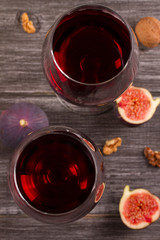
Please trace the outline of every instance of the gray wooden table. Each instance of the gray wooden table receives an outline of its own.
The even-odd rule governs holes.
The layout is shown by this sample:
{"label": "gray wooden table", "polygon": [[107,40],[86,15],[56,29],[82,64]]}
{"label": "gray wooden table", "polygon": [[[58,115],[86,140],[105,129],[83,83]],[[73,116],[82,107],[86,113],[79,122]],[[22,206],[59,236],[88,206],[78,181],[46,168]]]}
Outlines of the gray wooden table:
{"label": "gray wooden table", "polygon": [[[10,193],[7,182],[7,175],[8,165],[11,153],[1,142],[0,145],[0,240],[34,239],[59,239],[63,240],[80,239],[96,239],[100,240],[104,239],[143,240],[156,240],[160,239],[160,222],[159,220],[145,229],[141,230],[131,230],[124,226],[120,219],[118,209],[119,201],[125,185],[129,184],[132,189],[137,188],[145,188],[149,190],[154,194],[160,197],[160,169],[149,165],[143,154],[143,150],[145,146],[149,146],[155,150],[160,150],[160,109],[158,109],[153,119],[145,124],[135,128],[130,128],[121,124],[116,117],[113,110],[108,113],[97,116],[78,116],[67,111],[58,101],[43,75],[41,63],[41,51],[43,40],[47,31],[56,18],[71,7],[84,3],[100,3],[112,8],[128,21],[133,28],[138,20],[145,16],[153,16],[159,18],[160,10],[160,4],[159,0],[121,0],[123,1],[113,0],[90,1],[80,0],[0,0],[0,111],[4,110],[14,103],[22,101],[30,102],[38,105],[45,111],[49,119],[50,125],[66,125],[75,128],[84,132],[102,149],[105,140],[117,137],[121,137],[123,141],[122,147],[116,153],[104,158],[106,173],[106,190],[101,200],[94,210],[84,218],[71,224],[63,226],[58,226],[43,224],[25,215],[14,202]],[[141,86],[150,90],[154,97],[160,96],[160,46],[154,49],[145,49],[140,46],[140,68],[134,84],[136,86]],[[37,33],[30,35],[25,33],[21,28],[16,19],[17,13],[21,11],[31,12],[37,16],[39,20],[40,27]]]}

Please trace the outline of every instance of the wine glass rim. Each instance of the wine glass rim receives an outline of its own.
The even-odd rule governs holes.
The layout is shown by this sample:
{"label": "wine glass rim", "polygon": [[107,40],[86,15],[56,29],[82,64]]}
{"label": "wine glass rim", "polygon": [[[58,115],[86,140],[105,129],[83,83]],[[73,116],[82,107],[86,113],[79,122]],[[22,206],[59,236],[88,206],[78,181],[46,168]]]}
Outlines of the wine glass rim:
{"label": "wine glass rim", "polygon": [[[90,138],[80,131],[66,126],[55,125],[57,126],[51,126],[35,131],[25,138],[15,151],[12,157],[11,161],[15,160],[15,163],[13,171],[14,171],[13,178],[14,176],[14,183],[16,187],[16,189],[19,195],[26,205],[34,211],[42,216],[47,216],[52,218],[55,217],[57,218],[65,216],[69,214],[71,214],[76,213],[79,209],[83,210],[86,203],[90,200],[96,189],[97,185],[97,180],[98,170],[95,158],[93,152],[86,142],[84,140],[83,143],[88,150],[90,155],[91,155],[94,165],[95,172],[95,176],[93,184],[91,190],[89,194],[84,201],[84,202],[75,208],[71,210],[61,213],[52,213],[46,212],[36,208],[28,202],[21,192],[18,185],[16,175],[16,171],[17,167],[18,159],[20,155],[28,144],[32,141],[38,138],[48,134],[64,132],[68,133],[72,133],[77,137],[77,141],[81,141],[82,136],[87,138],[87,140],[91,141],[92,144],[93,142]],[[74,136],[69,135],[72,137]],[[95,144],[94,147],[96,147]]]}
{"label": "wine glass rim", "polygon": [[[63,75],[69,80],[81,85],[86,86],[97,86],[104,85],[116,79],[120,75],[124,72],[127,67],[128,63],[130,60],[133,53],[133,44],[134,46],[133,39],[133,35],[131,27],[129,25],[126,20],[122,18],[119,14],[112,9],[108,7],[101,4],[83,4],[81,5],[77,5],[77,6],[72,8],[69,10],[64,12],[55,22],[52,27],[53,27],[52,36],[52,40],[50,44],[51,53],[52,59],[58,69],[61,73]],[[61,69],[56,60],[54,54],[52,44],[54,36],[54,34],[58,25],[66,16],[71,14],[75,11],[79,10],[86,10],[88,9],[103,10],[103,12],[107,11],[107,13],[111,13],[115,15],[113,16],[116,17],[123,22],[128,32],[130,41],[131,48],[130,51],[128,58],[124,66],[121,70],[121,71],[111,78],[105,81],[98,83],[87,83],[81,82],[75,79],[74,79],[68,75]]]}

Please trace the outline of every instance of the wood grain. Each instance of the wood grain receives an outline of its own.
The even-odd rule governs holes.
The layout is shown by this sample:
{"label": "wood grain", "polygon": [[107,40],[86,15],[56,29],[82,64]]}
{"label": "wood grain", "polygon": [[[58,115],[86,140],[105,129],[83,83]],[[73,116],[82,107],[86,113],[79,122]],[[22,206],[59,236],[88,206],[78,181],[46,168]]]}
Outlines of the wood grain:
{"label": "wood grain", "polygon": [[[154,194],[160,196],[159,186],[160,174],[160,169],[149,165],[143,155],[143,150],[145,146],[149,146],[155,150],[160,149],[160,136],[159,132],[160,126],[160,114],[159,109],[152,120],[141,126],[136,128],[130,128],[121,124],[116,117],[113,109],[108,113],[97,116],[81,116],[68,112],[58,101],[43,74],[41,62],[41,52],[44,36],[49,28],[58,16],[72,7],[87,2],[84,0],[70,0],[66,1],[62,0],[41,0],[31,1],[17,0],[13,1],[5,0],[1,0],[0,19],[0,112],[9,107],[11,104],[22,101],[30,102],[38,105],[45,111],[49,119],[50,125],[66,125],[84,132],[102,149],[104,143],[106,139],[110,139],[118,136],[122,138],[123,142],[117,153],[104,157],[106,181],[106,188],[103,198],[92,212],[84,218],[74,223],[63,226],[54,226],[40,223],[24,214],[14,202],[9,191],[7,180],[8,165],[12,152],[0,142],[0,239],[4,240],[31,239],[82,239],[107,239],[112,240],[117,239],[130,240],[134,239],[159,240],[160,228],[160,220],[143,230],[139,231],[133,231],[125,227],[122,223],[119,216],[118,207],[119,201],[125,185],[129,184],[132,189],[141,187],[149,190]],[[143,48],[140,44],[140,65],[139,72],[135,80],[134,85],[148,88],[152,93],[154,97],[160,96],[160,47],[153,49],[149,49]],[[155,17],[159,18],[160,8],[159,0],[154,0],[150,1],[144,0],[126,0],[120,1],[112,0],[104,1],[98,2],[112,8],[128,21],[133,28],[138,20],[142,17],[151,15]],[[40,26],[38,32],[32,35],[26,34],[18,23],[16,17],[18,11],[27,11],[32,13],[38,17]],[[88,0],[87,3],[97,3],[97,1]]]}
{"label": "wood grain", "polygon": [[[0,219],[3,223],[0,228],[1,234],[1,239],[11,239],[18,240],[22,238],[25,240],[45,239],[49,240],[54,239],[59,240],[64,239],[68,240],[73,239],[83,240],[81,239],[94,240],[92,239],[102,240],[119,239],[128,240],[143,239],[144,236],[146,240],[155,239],[159,240],[158,235],[156,239],[155,233],[159,231],[159,225],[157,221],[154,225],[150,226],[150,229],[145,229],[138,231],[132,231],[128,229],[120,222],[118,217],[100,217],[96,218],[92,217],[87,217],[74,223],[75,224],[64,225],[63,228],[59,226],[49,226],[38,222],[32,219],[26,218],[25,216],[21,217],[17,217],[15,218],[11,216],[6,216],[5,219]],[[13,222],[16,220],[16,225],[13,226]],[[151,238],[151,233],[154,233],[153,238]]]}

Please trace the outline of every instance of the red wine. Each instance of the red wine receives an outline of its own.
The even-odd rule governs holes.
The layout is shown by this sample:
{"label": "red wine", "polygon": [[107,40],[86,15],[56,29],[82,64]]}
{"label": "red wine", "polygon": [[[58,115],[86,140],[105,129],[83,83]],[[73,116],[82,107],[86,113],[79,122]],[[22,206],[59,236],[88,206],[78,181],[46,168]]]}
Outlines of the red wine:
{"label": "red wine", "polygon": [[83,83],[100,83],[108,80],[112,78],[118,74],[123,68],[125,64],[128,59],[131,49],[130,39],[127,28],[121,20],[115,17],[100,10],[94,9],[89,9],[85,10],[77,11],[64,18],[59,24],[55,32],[53,43],[53,50],[56,62],[59,66],[63,72],[73,79]]}
{"label": "red wine", "polygon": [[71,210],[77,207],[83,203],[90,193],[93,187],[95,179],[95,167],[91,156],[85,146],[73,135],[59,132],[59,133],[44,135],[34,140],[27,145],[20,155],[17,164],[16,173],[17,183],[21,193],[26,200],[34,207],[39,210],[49,213],[63,213]]}
{"label": "red wine", "polygon": [[131,85],[138,70],[138,47],[131,29],[126,21],[121,18],[116,12],[104,6],[89,4],[74,8],[61,16],[52,26],[48,32],[44,41],[42,54],[43,68],[45,75],[51,86],[62,103],[69,109],[75,112],[90,114],[100,113],[107,110],[112,102],[116,99]]}

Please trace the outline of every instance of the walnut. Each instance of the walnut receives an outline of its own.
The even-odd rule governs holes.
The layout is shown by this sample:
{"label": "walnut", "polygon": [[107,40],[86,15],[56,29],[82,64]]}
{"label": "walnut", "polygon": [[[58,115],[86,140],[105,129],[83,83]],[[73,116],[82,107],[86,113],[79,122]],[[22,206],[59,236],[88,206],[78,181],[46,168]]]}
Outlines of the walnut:
{"label": "walnut", "polygon": [[151,164],[153,166],[155,166],[160,167],[160,152],[156,151],[154,151],[150,148],[149,147],[145,147],[144,152],[145,157],[148,159],[150,165]]}
{"label": "walnut", "polygon": [[160,21],[157,19],[153,17],[145,17],[141,19],[140,20],[137,24],[135,28],[135,31],[138,38],[141,43],[145,46],[149,48],[153,48],[159,45],[160,43]]}
{"label": "walnut", "polygon": [[108,140],[106,141],[104,146],[103,149],[103,154],[108,155],[112,154],[112,153],[117,151],[117,147],[121,146],[122,142],[122,139],[118,137],[110,140]]}
{"label": "walnut", "polygon": [[30,21],[27,13],[23,13],[21,16],[21,20],[24,31],[28,33],[35,33],[36,31],[35,27],[34,26],[32,21]]}

